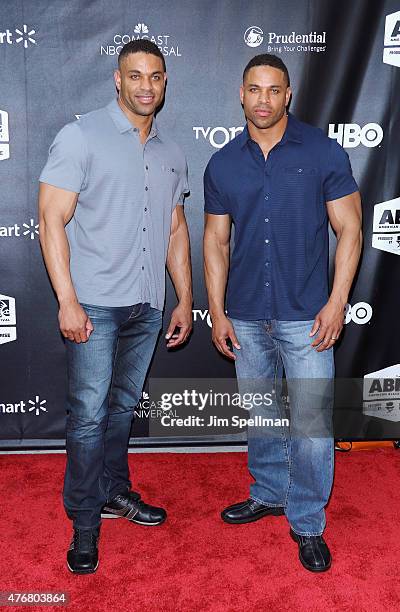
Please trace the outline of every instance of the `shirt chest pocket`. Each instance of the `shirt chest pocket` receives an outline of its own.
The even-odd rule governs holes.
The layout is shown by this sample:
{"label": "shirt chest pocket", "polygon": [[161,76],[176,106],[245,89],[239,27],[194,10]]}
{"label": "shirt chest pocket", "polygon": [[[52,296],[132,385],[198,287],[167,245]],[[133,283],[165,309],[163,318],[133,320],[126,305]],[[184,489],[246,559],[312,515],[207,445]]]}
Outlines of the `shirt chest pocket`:
{"label": "shirt chest pocket", "polygon": [[173,196],[177,187],[179,178],[177,170],[174,166],[163,164],[161,166],[160,178],[161,184],[161,188],[171,195],[171,197]]}
{"label": "shirt chest pocket", "polygon": [[284,168],[284,174],[288,177],[298,177],[299,179],[312,177],[316,177],[318,174],[318,169],[316,168],[297,165],[299,166],[292,166]]}

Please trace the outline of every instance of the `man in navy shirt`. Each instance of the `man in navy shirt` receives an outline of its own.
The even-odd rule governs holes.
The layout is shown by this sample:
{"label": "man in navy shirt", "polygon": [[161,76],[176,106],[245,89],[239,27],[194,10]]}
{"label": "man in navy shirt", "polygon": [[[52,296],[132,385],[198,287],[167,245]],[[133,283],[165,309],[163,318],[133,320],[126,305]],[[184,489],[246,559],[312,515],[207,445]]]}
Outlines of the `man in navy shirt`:
{"label": "man in navy shirt", "polygon": [[[249,468],[254,480],[247,500],[228,507],[221,514],[225,522],[239,524],[254,521],[267,516],[285,514],[290,525],[290,536],[298,543],[300,560],[305,568],[314,572],[326,571],[331,565],[330,551],[322,536],[326,524],[324,508],[330,495],[333,476],[334,450],[332,431],[333,378],[334,374],[333,347],[343,328],[344,309],[359,260],[362,239],[360,198],[347,155],[343,149],[320,130],[301,122],[286,111],[291,95],[288,70],[280,58],[266,54],[254,57],[245,68],[240,96],[247,122],[244,131],[211,158],[204,176],[206,222],[204,243],[206,283],[213,326],[212,339],[219,351],[235,361],[240,393],[256,393],[272,399],[260,406],[254,401],[250,415],[257,425],[248,428]],[[328,220],[337,236],[334,280],[330,295],[328,289]],[[283,427],[286,414],[282,400],[282,372],[286,375],[289,397],[290,427]],[[234,227],[234,249],[229,262],[231,223]],[[281,424],[271,429],[265,416]],[[225,292],[227,288],[227,317],[225,313]]]}

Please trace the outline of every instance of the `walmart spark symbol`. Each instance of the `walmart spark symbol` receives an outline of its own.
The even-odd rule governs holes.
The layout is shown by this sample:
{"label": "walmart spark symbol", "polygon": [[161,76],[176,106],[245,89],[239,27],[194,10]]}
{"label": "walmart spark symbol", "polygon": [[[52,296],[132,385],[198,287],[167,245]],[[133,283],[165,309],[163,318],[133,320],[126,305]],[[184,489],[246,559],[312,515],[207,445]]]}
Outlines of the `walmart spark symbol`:
{"label": "walmart spark symbol", "polygon": [[24,23],[22,30],[22,32],[20,29],[16,29],[16,32],[19,36],[19,38],[16,38],[16,42],[19,43],[23,41],[23,44],[25,48],[27,48],[29,42],[33,44],[37,44],[34,38],[32,38],[33,34],[35,34],[35,30],[33,29],[28,31],[28,26]]}
{"label": "walmart spark symbol", "polygon": [[28,408],[29,412],[34,411],[37,416],[40,414],[40,411],[46,412],[47,410],[44,406],[47,402],[47,400],[40,400],[40,398],[38,395],[35,397],[35,401],[31,400],[30,399],[28,403],[32,406]]}
{"label": "walmart spark symbol", "polygon": [[30,218],[30,224],[23,223],[23,225],[26,229],[23,233],[24,237],[25,236],[29,234],[32,241],[35,237],[35,234],[39,235],[39,230],[38,232],[39,224],[34,224],[34,219]]}

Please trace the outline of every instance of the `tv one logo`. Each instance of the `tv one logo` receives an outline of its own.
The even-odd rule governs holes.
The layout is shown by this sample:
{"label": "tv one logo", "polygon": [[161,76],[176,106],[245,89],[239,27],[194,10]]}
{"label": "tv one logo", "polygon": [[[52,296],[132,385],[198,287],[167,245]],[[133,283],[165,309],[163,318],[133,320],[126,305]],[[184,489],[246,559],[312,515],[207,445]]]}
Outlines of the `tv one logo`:
{"label": "tv one logo", "polygon": [[10,155],[9,134],[9,117],[8,112],[4,111],[5,110],[0,110],[0,161],[4,160],[9,159]]}
{"label": "tv one logo", "polygon": [[11,342],[16,340],[17,336],[16,327],[16,309],[15,298],[5,295],[0,294],[0,345]]}
{"label": "tv one logo", "polygon": [[373,231],[372,240],[372,247],[393,254],[400,255],[400,197],[374,205]]}
{"label": "tv one logo", "polygon": [[400,67],[400,11],[387,15],[385,22],[384,46],[383,55],[383,62],[390,65]]}
{"label": "tv one logo", "polygon": [[365,302],[360,302],[353,305],[346,304],[345,308],[344,317],[344,323],[348,324],[352,322],[359,325],[363,325],[369,323],[372,317],[373,311],[371,305]]}
{"label": "tv one logo", "polygon": [[365,375],[363,383],[363,414],[367,416],[371,416],[394,422],[400,422],[400,364],[396,364],[388,367]]}
{"label": "tv one logo", "polygon": [[376,123],[369,123],[362,127],[354,123],[349,124],[329,124],[328,133],[329,138],[336,140],[339,144],[345,148],[354,148],[360,145],[370,148],[378,146],[382,142],[384,134],[381,126]]}

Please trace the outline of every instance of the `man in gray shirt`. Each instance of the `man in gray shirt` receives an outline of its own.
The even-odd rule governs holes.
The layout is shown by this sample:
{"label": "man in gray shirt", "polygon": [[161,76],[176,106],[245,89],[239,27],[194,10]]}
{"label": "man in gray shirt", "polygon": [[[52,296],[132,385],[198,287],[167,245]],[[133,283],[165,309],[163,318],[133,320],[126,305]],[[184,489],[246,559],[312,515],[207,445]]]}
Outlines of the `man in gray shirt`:
{"label": "man in gray shirt", "polygon": [[165,264],[170,273],[178,298],[166,335],[168,347],[174,347],[186,341],[192,326],[192,298],[189,238],[183,209],[184,195],[188,192],[186,160],[179,147],[159,129],[153,114],[163,102],[166,79],[165,60],[157,46],[146,40],[136,40],[123,46],[114,78],[119,97],[105,107],[85,115],[59,132],[50,148],[48,161],[40,176],[39,204],[40,240],[47,269],[59,302],[59,324],[67,346],[68,384],[66,444],[67,462],[63,492],[65,509],[74,526],[74,536],[66,557],[69,569],[76,573],[93,573],[98,567],[98,545],[101,517],[122,517],[139,524],[158,525],[166,519],[166,510],[145,504],[139,494],[131,490],[127,457],[127,449],[134,408],[140,400],[145,378],[161,327],[165,293]]}

